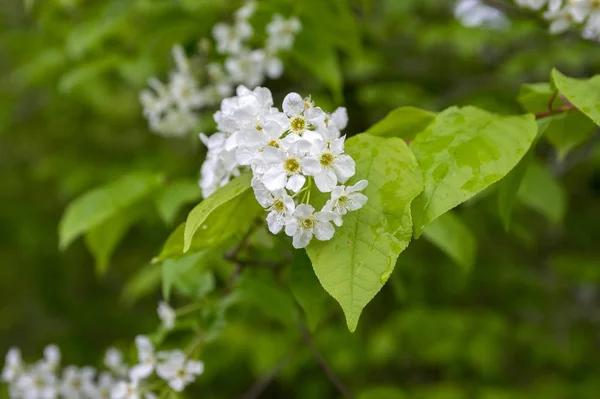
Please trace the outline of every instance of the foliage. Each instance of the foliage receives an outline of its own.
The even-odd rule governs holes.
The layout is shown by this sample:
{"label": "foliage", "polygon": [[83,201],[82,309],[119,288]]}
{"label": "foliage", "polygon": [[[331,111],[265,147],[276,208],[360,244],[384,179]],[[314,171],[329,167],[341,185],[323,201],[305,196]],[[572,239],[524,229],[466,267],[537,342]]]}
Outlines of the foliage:
{"label": "foliage", "polygon": [[504,32],[465,28],[452,18],[451,6],[435,0],[335,0],[328,2],[262,1],[252,22],[264,27],[271,12],[298,16],[303,25],[295,46],[284,58],[285,77],[266,83],[279,103],[290,90],[310,95],[328,110],[344,104],[349,114],[347,152],[356,161],[356,174],[347,185],[368,179],[366,206],[348,214],[330,241],[314,241],[304,250],[295,250],[286,236],[273,236],[260,221],[265,215],[250,189],[250,174],[244,173],[203,201],[195,180],[206,153],[196,136],[165,140],[148,132],[137,97],[149,76],[167,74],[170,48],[178,42],[191,52],[216,22],[227,18],[240,2],[189,0],[82,1],[68,0],[22,3],[11,0],[0,15],[0,81],[0,156],[3,209],[0,247],[1,353],[14,343],[31,359],[51,340],[62,344],[64,357],[77,364],[98,363],[104,348],[115,344],[128,352],[134,336],[157,328],[155,308],[159,297],[184,310],[170,334],[159,326],[151,339],[168,348],[182,347],[201,331],[203,342],[198,352],[207,370],[182,397],[241,397],[264,384],[259,397],[458,398],[594,398],[600,388],[595,346],[600,258],[598,243],[600,154],[598,143],[600,58],[596,43],[569,36],[551,38],[529,13],[507,11],[514,25]]}

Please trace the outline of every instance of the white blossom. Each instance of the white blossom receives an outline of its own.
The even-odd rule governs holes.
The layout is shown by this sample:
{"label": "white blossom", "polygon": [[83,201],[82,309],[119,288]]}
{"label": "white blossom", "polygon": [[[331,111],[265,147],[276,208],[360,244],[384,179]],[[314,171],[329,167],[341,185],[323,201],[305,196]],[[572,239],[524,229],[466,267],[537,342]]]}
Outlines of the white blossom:
{"label": "white blossom", "polygon": [[23,363],[20,350],[17,348],[11,348],[6,355],[4,368],[3,368],[1,377],[2,381],[7,382],[14,383],[23,371]]}
{"label": "white blossom", "polygon": [[293,215],[293,219],[286,224],[286,234],[293,237],[293,246],[296,248],[303,248],[307,246],[312,239],[313,235],[319,240],[324,241],[329,240],[334,236],[335,230],[331,222],[335,217],[334,213],[326,211],[316,212],[312,206],[307,204],[302,204],[295,208]]}
{"label": "white blossom", "polygon": [[170,330],[174,328],[176,318],[176,314],[173,308],[171,308],[166,302],[162,301],[158,304],[157,312],[160,320],[165,329]]}
{"label": "white blossom", "polygon": [[345,136],[334,140],[329,144],[324,141],[317,141],[313,143],[311,150],[311,154],[317,162],[311,162],[309,167],[304,169],[314,177],[318,189],[322,192],[328,192],[332,191],[338,182],[344,183],[355,174],[355,163],[351,156],[344,154],[344,144]]}
{"label": "white blossom", "polygon": [[104,365],[112,372],[117,375],[122,376],[126,375],[128,370],[128,366],[123,362],[123,356],[122,352],[115,348],[110,347],[106,350],[104,358]]}
{"label": "white blossom", "polygon": [[268,34],[267,47],[272,50],[289,50],[293,45],[296,34],[301,30],[301,24],[298,18],[293,17],[286,20],[284,17],[279,14],[275,14],[271,22],[267,25],[266,29]]}
{"label": "white blossom", "polygon": [[59,392],[62,397],[73,399],[82,399],[87,397],[86,391],[90,392],[90,387],[94,386],[95,369],[89,367],[79,368],[75,366],[68,366],[63,369],[62,379],[59,388]]}
{"label": "white blossom", "polygon": [[326,205],[323,207],[323,211],[331,212],[335,214],[333,221],[337,226],[341,226],[343,222],[342,218],[349,211],[354,211],[363,207],[366,203],[368,199],[365,195],[359,192],[366,188],[368,184],[367,180],[362,180],[351,186],[338,186],[333,189],[331,193],[331,199],[327,201]]}
{"label": "white blossom", "polygon": [[199,361],[191,360],[187,359],[184,353],[178,349],[170,352],[162,354],[163,361],[157,365],[157,375],[168,383],[169,387],[175,391],[180,392],[189,384],[194,381],[195,381],[196,377],[202,374],[204,370],[204,364]]}
{"label": "white blossom", "polygon": [[132,367],[129,372],[129,376],[132,381],[139,381],[149,377],[154,370],[157,361],[153,345],[149,339],[145,336],[140,335],[136,337],[135,342],[138,352],[138,361],[140,362]]}
{"label": "white blossom", "polygon": [[491,29],[504,29],[510,24],[505,15],[499,10],[486,4],[480,0],[459,0],[456,5],[454,11],[455,16],[465,27],[485,27]]}

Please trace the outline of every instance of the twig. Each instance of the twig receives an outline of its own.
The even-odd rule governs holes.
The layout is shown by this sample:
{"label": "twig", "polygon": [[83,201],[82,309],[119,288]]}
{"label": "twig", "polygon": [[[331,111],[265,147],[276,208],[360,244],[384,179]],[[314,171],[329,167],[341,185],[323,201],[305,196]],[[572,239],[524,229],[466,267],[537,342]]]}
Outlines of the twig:
{"label": "twig", "polygon": [[551,116],[555,114],[571,111],[577,109],[571,104],[562,106],[549,110],[540,112],[535,114],[535,116],[536,120]]}
{"label": "twig", "polygon": [[549,101],[548,106],[548,110],[553,112],[554,102],[558,94],[558,92],[556,89],[553,93],[553,94]]}
{"label": "twig", "polygon": [[354,395],[350,391],[342,382],[330,367],[326,361],[317,349],[307,328],[302,324],[300,327],[301,332],[304,340],[309,347],[315,359],[319,365],[326,375],[329,380],[344,397],[350,399],[355,399]]}
{"label": "twig", "polygon": [[240,261],[238,257],[240,252],[248,245],[248,241],[250,237],[254,231],[257,223],[253,223],[250,227],[246,232],[242,238],[233,249],[223,255],[224,259],[235,262],[234,269],[230,277],[224,292],[225,295],[229,293],[235,282],[241,273],[244,263]]}

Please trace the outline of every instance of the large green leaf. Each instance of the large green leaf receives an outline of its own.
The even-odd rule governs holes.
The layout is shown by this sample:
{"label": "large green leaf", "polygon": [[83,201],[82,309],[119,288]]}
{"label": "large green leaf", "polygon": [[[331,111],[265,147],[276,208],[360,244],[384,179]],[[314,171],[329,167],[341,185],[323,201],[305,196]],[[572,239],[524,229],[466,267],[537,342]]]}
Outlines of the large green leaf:
{"label": "large green leaf", "polygon": [[130,228],[140,217],[141,213],[139,209],[135,209],[126,208],[101,224],[86,232],[84,238],[88,248],[95,258],[96,266],[96,271],[100,274],[104,273],[109,266],[110,258],[116,247]]}
{"label": "large green leaf", "polygon": [[423,236],[445,253],[456,263],[466,269],[470,269],[473,264],[475,258],[477,243],[475,237],[468,227],[463,223],[461,219],[451,212],[447,212],[431,222],[423,232]]}
{"label": "large green leaf", "polygon": [[[183,249],[185,253],[190,249],[194,237],[199,229],[212,233],[206,238],[213,239],[214,231],[226,233],[236,229],[236,224],[242,221],[234,219],[233,216],[244,216],[238,209],[246,205],[252,207],[254,203],[253,209],[260,208],[257,203],[252,197],[252,191],[250,186],[251,178],[251,173],[245,173],[236,178],[204,200],[192,210],[188,216],[185,226],[184,233],[184,245]],[[255,216],[251,214],[249,219],[251,220]],[[211,224],[209,224],[209,216]]]}
{"label": "large green leaf", "polygon": [[60,222],[59,228],[60,248],[64,249],[81,234],[103,223],[127,207],[147,197],[162,183],[163,179],[161,175],[145,173],[134,173],[125,176],[105,186],[89,191],[69,204]]}
{"label": "large green leaf", "polygon": [[397,137],[407,140],[412,140],[415,136],[426,128],[435,118],[435,114],[425,110],[413,107],[401,107],[392,111],[383,119],[368,129],[366,133],[378,136]]}
{"label": "large green leaf", "polygon": [[167,224],[172,223],[181,207],[186,204],[191,202],[198,201],[201,197],[201,191],[196,181],[181,180],[180,181],[176,181],[168,185],[159,192],[155,200],[156,207],[160,215]]}
{"label": "large green leaf", "polygon": [[480,192],[503,177],[514,168],[530,147],[537,134],[537,126],[533,115],[513,116],[503,116],[487,112],[474,107],[452,107],[439,114],[433,122],[411,142],[411,147],[420,165],[424,180],[424,190],[413,203],[412,209],[416,238],[420,235],[427,225],[439,216]]}
{"label": "large green leaf", "polygon": [[566,210],[566,204],[567,198],[565,190],[550,174],[547,168],[537,163],[533,163],[528,169],[518,193],[519,200],[525,205],[539,212],[550,220],[552,223],[557,224],[563,220]]}
{"label": "large green leaf", "polygon": [[574,106],[590,118],[598,125],[600,125],[600,75],[594,77],[589,79],[576,79],[565,76],[557,70],[553,70],[552,77],[554,84],[561,94],[563,94]]}
{"label": "large green leaf", "polygon": [[412,224],[410,212],[410,203],[422,190],[422,178],[416,159],[404,142],[397,138],[384,138],[361,134],[348,140],[345,150],[356,160],[356,174],[348,184],[364,179],[370,182],[364,193],[368,198],[367,204],[360,210],[348,213],[344,218],[343,226],[338,228],[332,240],[321,242],[314,239],[307,248],[307,252],[312,262],[316,274],[325,290],[339,302],[346,316],[348,327],[351,331],[355,330],[362,310],[383,286],[393,271],[398,256],[408,245],[411,238]]}

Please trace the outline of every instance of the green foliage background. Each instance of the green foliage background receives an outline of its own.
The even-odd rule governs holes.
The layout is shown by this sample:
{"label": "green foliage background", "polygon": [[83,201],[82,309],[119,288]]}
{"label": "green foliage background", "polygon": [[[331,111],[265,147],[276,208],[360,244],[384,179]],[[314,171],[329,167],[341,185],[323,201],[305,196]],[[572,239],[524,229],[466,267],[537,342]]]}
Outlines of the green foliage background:
{"label": "green foliage background", "polygon": [[[214,0],[66,0],[30,1],[4,0],[0,10],[0,354],[13,345],[22,347],[26,358],[37,358],[45,344],[57,342],[68,360],[74,364],[99,363],[105,347],[116,344],[126,349],[134,335],[156,328],[155,306],[161,295],[156,277],[148,292],[135,296],[128,282],[142,270],[157,270],[149,262],[190,208],[182,209],[172,224],[164,224],[150,203],[140,205],[141,221],[126,234],[105,273],[99,276],[82,239],[61,253],[58,248],[57,224],[67,204],[85,191],[136,170],[164,174],[169,181],[184,179],[194,181],[204,156],[197,137],[170,141],[148,133],[137,97],[151,75],[165,76],[170,66],[170,47],[179,42],[192,52],[199,38],[207,36],[216,20],[225,20],[240,3]],[[355,334],[348,333],[341,310],[328,297],[314,298],[327,319],[314,333],[315,344],[342,380],[362,399],[427,398],[451,399],[472,398],[597,398],[600,391],[599,335],[600,317],[600,154],[597,133],[559,160],[554,144],[542,138],[515,207],[508,233],[498,212],[496,187],[484,192],[455,211],[472,235],[479,251],[471,269],[459,266],[467,255],[454,254],[457,263],[424,238],[414,242],[401,256],[388,284],[365,310]],[[294,51],[287,55],[284,79],[267,83],[278,103],[289,90],[311,95],[326,110],[344,104],[350,115],[349,135],[363,132],[393,109],[406,104],[438,112],[451,105],[475,105],[499,113],[523,113],[516,99],[522,83],[547,82],[554,66],[570,76],[590,76],[600,71],[600,46],[571,35],[550,38],[543,23],[524,12],[512,13],[513,27],[502,32],[463,28],[452,16],[450,0],[359,0],[303,1],[270,0],[261,2],[264,9],[299,15],[305,25]],[[261,398],[332,398],[338,395],[300,340],[300,333],[264,306],[279,293],[262,290],[263,298],[249,298],[233,314],[220,337],[201,352],[208,371],[190,391],[190,397],[237,398],[288,355],[280,375]],[[241,293],[250,296],[262,287],[250,289],[243,280]],[[306,264],[303,256],[293,264]]]}

